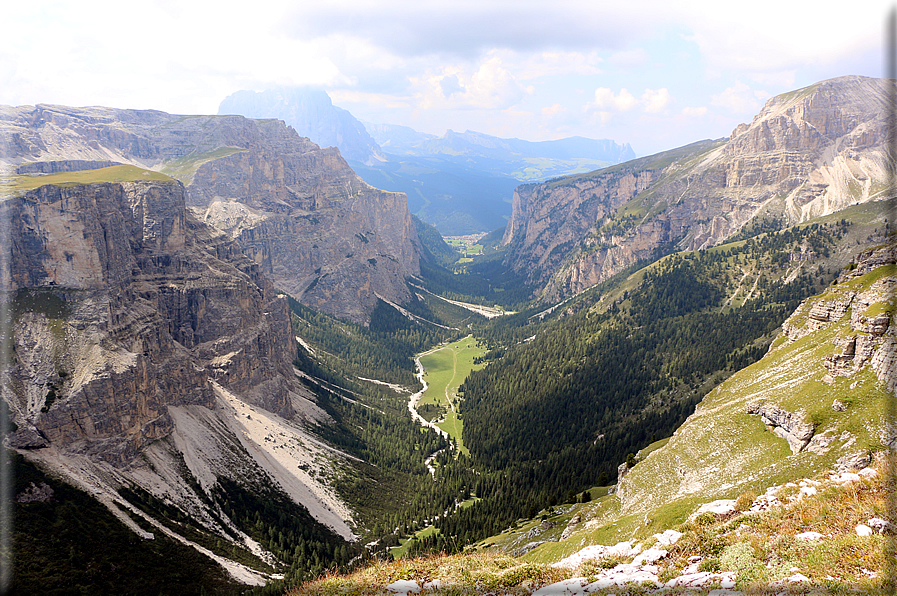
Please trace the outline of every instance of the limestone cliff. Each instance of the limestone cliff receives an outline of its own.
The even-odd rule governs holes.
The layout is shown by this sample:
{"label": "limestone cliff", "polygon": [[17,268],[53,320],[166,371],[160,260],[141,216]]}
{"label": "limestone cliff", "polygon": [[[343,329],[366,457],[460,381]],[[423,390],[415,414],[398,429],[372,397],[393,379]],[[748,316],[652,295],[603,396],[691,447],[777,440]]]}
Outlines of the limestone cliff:
{"label": "limestone cliff", "polygon": [[187,202],[203,220],[229,232],[277,285],[306,304],[357,322],[366,322],[379,294],[393,302],[403,303],[411,298],[404,277],[419,273],[419,245],[404,194],[384,192],[370,187],[354,174],[335,148],[322,149],[277,120],[252,120],[237,116],[175,116],[163,112],[40,105],[0,108],[0,166],[52,160],[115,161],[163,172],[185,183]]}
{"label": "limestone cliff", "polygon": [[[78,183],[64,181],[26,188],[49,178],[31,178],[6,193],[0,212],[10,250],[2,277],[11,325],[10,360],[3,381],[3,394],[18,428],[6,442],[93,494],[140,535],[146,535],[121,510],[134,508],[118,490],[138,488],[182,510],[214,535],[262,554],[264,550],[244,535],[212,504],[219,479],[225,478],[247,487],[261,483],[279,488],[339,534],[351,539],[351,514],[331,489],[313,476],[333,473],[342,456],[309,434],[306,427],[329,420],[298,379],[292,364],[297,355],[286,298],[277,294],[257,263],[246,257],[232,238],[195,218],[185,205],[185,190],[181,182],[153,174],[162,180]],[[222,558],[237,579],[257,584],[261,578]],[[111,173],[129,165],[93,171],[96,180],[112,177]],[[155,520],[149,519],[161,531],[172,533]]]}
{"label": "limestone cliff", "polygon": [[836,211],[854,203],[886,199],[886,135],[888,88],[894,82],[851,76],[834,79],[770,99],[751,124],[740,124],[727,139],[699,143],[587,174],[517,188],[504,242],[512,246],[507,263],[517,271],[525,271],[546,300],[558,299],[580,291],[655,253],[672,249],[699,249],[717,244],[754,220],[776,225],[789,225]]}

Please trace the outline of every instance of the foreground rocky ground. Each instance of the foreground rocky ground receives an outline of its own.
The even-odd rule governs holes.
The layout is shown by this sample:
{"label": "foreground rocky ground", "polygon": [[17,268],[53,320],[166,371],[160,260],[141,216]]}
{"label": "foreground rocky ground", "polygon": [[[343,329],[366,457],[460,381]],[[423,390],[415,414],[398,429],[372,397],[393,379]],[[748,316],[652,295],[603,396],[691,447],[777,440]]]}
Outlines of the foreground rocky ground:
{"label": "foreground rocky ground", "polygon": [[325,594],[531,594],[539,596],[601,594],[635,594],[697,592],[720,595],[742,593],[786,594],[887,593],[889,570],[885,557],[897,528],[888,517],[888,465],[881,455],[871,462],[857,461],[852,469],[831,470],[804,480],[771,487],[762,494],[744,493],[736,500],[722,500],[704,504],[679,528],[666,530],[641,543],[621,542],[613,546],[591,545],[553,564],[530,563],[510,556],[486,552],[376,563],[347,576],[334,575],[306,584],[291,593],[295,596]]}

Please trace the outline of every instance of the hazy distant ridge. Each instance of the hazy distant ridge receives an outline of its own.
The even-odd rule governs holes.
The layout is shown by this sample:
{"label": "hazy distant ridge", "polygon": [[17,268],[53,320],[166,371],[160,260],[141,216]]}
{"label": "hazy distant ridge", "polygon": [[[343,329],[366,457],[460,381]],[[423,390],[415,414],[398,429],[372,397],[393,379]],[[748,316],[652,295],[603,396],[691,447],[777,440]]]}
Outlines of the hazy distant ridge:
{"label": "hazy distant ridge", "polygon": [[337,146],[344,158],[364,163],[368,165],[385,159],[380,148],[361,123],[349,112],[333,105],[327,93],[321,90],[306,88],[278,88],[259,92],[244,90],[233,93],[220,103],[218,115],[236,114],[251,118],[275,118],[283,120],[301,135],[309,138],[321,147]]}
{"label": "hazy distant ridge", "polygon": [[371,136],[387,153],[421,155],[446,153],[451,154],[461,151],[481,156],[508,159],[533,158],[564,159],[586,158],[619,163],[637,157],[628,143],[620,144],[608,139],[597,140],[577,136],[549,141],[528,141],[514,138],[506,139],[468,130],[462,134],[449,130],[441,137],[415,131],[408,127],[393,125],[364,123]]}

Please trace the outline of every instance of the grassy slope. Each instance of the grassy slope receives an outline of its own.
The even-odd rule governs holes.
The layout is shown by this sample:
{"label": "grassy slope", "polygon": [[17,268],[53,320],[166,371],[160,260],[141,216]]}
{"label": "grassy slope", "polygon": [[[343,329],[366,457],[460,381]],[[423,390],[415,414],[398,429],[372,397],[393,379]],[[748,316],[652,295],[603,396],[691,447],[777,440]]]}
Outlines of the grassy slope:
{"label": "grassy slope", "polygon": [[[881,450],[887,403],[893,399],[868,364],[850,377],[836,377],[831,384],[821,381],[827,371],[822,364],[824,357],[835,352],[834,338],[863,334],[850,328],[850,311],[841,320],[792,342],[780,339],[763,359],[732,376],[704,398],[697,410],[664,446],[658,449],[645,448],[641,460],[622,481],[623,501],[617,494],[587,505],[580,505],[555,520],[565,524],[580,508],[584,519],[592,519],[591,528],[578,531],[566,541],[546,543],[524,557],[528,560],[550,562],[573,553],[588,544],[612,544],[620,540],[641,539],[683,523],[699,505],[720,498],[734,499],[744,492],[763,492],[767,487],[810,476],[829,468],[843,455]],[[828,452],[820,455],[806,450],[794,456],[786,441],[770,432],[758,417],[746,414],[747,403],[764,400],[790,411],[802,411],[805,419],[816,424],[816,433],[837,436]],[[795,326],[807,325],[807,314],[815,301],[843,298],[850,292],[868,291],[875,282],[885,277],[897,278],[894,266],[883,266],[863,276],[830,287],[826,292],[804,303],[789,320]],[[894,313],[896,299],[884,295],[866,311]],[[831,409],[835,398],[848,405],[846,413]],[[509,538],[486,541],[508,547]]]}
{"label": "grassy slope", "polygon": [[[761,587],[799,571],[811,579],[803,589],[812,593],[841,593],[849,589],[880,590],[883,581],[885,536],[857,537],[852,528],[873,516],[887,517],[885,466],[879,463],[877,477],[846,485],[830,482],[826,473],[840,456],[881,450],[887,402],[893,399],[867,364],[852,375],[824,382],[823,358],[837,350],[833,338],[864,333],[851,328],[849,310],[842,318],[795,341],[779,340],[766,357],[729,378],[703,400],[697,412],[668,440],[647,446],[639,455],[640,461],[622,481],[623,499],[594,488],[591,502],[556,506],[533,519],[519,520],[504,532],[473,547],[476,552],[463,557],[436,557],[388,566],[377,565],[350,577],[336,577],[306,586],[297,593],[317,594],[338,588],[361,594],[374,593],[396,579],[451,578],[465,595],[479,578],[515,577],[510,593],[528,593],[531,588],[567,577],[579,577],[596,572],[593,564],[559,574],[547,565],[592,544],[610,545],[622,540],[637,540],[649,547],[652,534],[676,527],[685,534],[659,565],[661,581],[684,573],[690,557],[703,557],[707,570],[734,571],[739,588]],[[746,414],[745,405],[761,399],[792,411],[802,411],[805,419],[815,423],[816,433],[836,436],[830,451],[821,455],[807,451],[793,455],[785,440],[770,433],[758,417]],[[688,518],[699,505],[718,498],[733,498],[749,505],[758,492],[807,477],[820,488],[817,495],[791,500],[799,488],[783,486],[777,495],[787,504],[760,515]],[[809,309],[817,302],[839,300],[856,291],[870,296],[888,280],[897,281],[895,266],[886,264],[862,276],[841,276],[839,283],[805,302],[788,321],[796,328],[807,326]],[[897,299],[882,291],[869,307],[859,305],[865,314],[897,311]],[[809,530],[820,532],[826,537],[818,542],[796,540],[794,535]],[[568,539],[559,539],[566,526],[577,515],[581,519]],[[544,544],[516,558],[529,542],[548,540]],[[846,412],[834,411],[831,406],[835,397],[848,405]]]}
{"label": "grassy slope", "polygon": [[50,184],[61,186],[71,186],[83,184],[109,183],[137,181],[174,182],[173,178],[161,173],[143,169],[132,165],[119,165],[99,169],[70,172],[62,172],[45,175],[23,175],[13,178],[12,182],[14,190],[30,190],[42,186]]}
{"label": "grassy slope", "polygon": [[179,180],[186,185],[190,184],[197,170],[204,164],[210,161],[223,158],[236,153],[248,151],[247,149],[232,147],[219,147],[215,149],[198,153],[193,153],[165,163],[161,169],[163,173]]}

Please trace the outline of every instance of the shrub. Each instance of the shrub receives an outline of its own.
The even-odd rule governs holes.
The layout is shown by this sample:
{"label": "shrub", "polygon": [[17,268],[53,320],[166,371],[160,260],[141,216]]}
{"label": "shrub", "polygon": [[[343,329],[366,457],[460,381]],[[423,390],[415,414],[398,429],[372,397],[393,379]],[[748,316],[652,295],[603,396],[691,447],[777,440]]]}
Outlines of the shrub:
{"label": "shrub", "polygon": [[699,563],[698,568],[697,568],[699,572],[711,572],[715,573],[721,571],[721,564],[719,559],[713,558],[708,558],[710,559],[705,559]]}
{"label": "shrub", "polygon": [[742,493],[737,497],[735,505],[735,510],[741,512],[749,510],[758,495],[755,491],[750,490]]}

